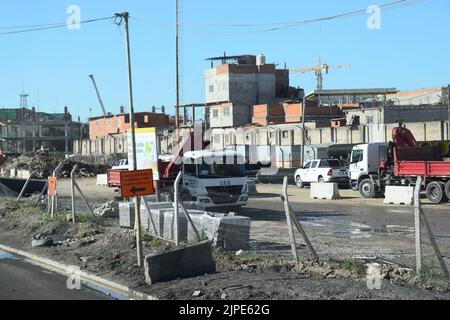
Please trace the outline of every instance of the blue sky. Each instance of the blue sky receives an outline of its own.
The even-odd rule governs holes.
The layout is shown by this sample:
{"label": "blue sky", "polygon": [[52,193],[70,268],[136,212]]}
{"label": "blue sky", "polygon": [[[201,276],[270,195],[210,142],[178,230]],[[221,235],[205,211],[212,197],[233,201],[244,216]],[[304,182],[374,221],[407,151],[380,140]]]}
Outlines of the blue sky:
{"label": "blue sky", "polygon": [[[222,1],[200,0],[180,0],[182,13],[181,64],[182,103],[202,102],[204,98],[203,71],[210,66],[204,58],[224,54],[265,54],[268,61],[282,65],[286,62],[289,68],[307,67],[315,65],[319,53],[328,64],[352,64],[350,68],[331,70],[324,80],[325,88],[395,87],[405,89],[439,86],[450,83],[450,43],[447,38],[450,28],[450,0],[429,0],[410,6],[382,13],[381,30],[369,30],[366,26],[367,15],[313,24],[270,32],[243,32],[249,29],[226,26],[233,24],[262,24],[318,18],[366,8],[370,5],[387,3],[392,0],[365,0],[345,1],[323,0],[309,1],[287,0],[232,0]],[[66,104],[74,116],[86,117],[102,114],[88,75],[94,73],[108,111],[118,112],[120,105],[128,105],[127,79],[123,31],[110,21],[82,25],[81,30],[62,29],[4,36],[0,36],[0,107],[17,107],[19,103],[18,95],[23,88],[30,94],[29,106],[39,106],[39,111],[60,112]],[[137,111],[149,110],[152,105],[167,105],[172,113],[175,101],[175,0],[166,1],[146,0],[38,0],[17,0],[1,2],[0,8],[3,13],[1,27],[65,22],[68,17],[66,10],[69,5],[74,4],[80,7],[82,20],[112,16],[115,12],[128,11],[132,17],[130,21],[135,102]],[[315,88],[315,76],[311,73],[291,76],[291,85],[304,87],[309,91]],[[263,25],[256,30],[268,28]]]}

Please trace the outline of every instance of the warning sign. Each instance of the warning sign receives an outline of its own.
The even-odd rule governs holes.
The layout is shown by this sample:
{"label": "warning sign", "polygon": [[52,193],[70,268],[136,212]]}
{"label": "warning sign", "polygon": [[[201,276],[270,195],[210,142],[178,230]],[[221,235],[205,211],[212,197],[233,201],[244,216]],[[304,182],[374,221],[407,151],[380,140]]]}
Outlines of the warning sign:
{"label": "warning sign", "polygon": [[56,196],[57,194],[57,179],[54,177],[49,177],[48,180],[48,195],[51,196]]}
{"label": "warning sign", "polygon": [[127,198],[131,197],[151,195],[155,193],[153,181],[153,173],[151,169],[145,170],[127,171],[123,171],[120,173],[121,187],[121,192],[123,197]]}

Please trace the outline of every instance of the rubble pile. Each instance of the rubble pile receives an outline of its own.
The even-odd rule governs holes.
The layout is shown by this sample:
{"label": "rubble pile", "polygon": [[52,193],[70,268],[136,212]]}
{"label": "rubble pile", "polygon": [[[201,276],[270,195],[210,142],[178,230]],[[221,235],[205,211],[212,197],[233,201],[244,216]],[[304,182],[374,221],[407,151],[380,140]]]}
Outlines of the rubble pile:
{"label": "rubble pile", "polygon": [[15,168],[21,170],[27,170],[33,172],[36,179],[45,179],[52,175],[55,168],[62,162],[63,166],[58,177],[66,178],[70,177],[70,174],[73,168],[77,163],[79,167],[76,174],[77,177],[94,177],[98,174],[103,174],[107,172],[108,168],[107,166],[100,164],[92,164],[75,161],[71,159],[64,159],[64,157],[52,156],[37,154],[33,156],[22,155],[17,158],[13,159],[4,166],[7,168]]}

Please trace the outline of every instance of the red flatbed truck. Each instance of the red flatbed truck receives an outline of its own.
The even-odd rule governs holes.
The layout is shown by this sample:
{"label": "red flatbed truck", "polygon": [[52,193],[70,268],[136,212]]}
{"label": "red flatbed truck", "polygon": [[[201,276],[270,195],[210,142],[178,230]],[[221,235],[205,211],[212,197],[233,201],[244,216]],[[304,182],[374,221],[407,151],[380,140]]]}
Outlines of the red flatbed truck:
{"label": "red flatbed truck", "polygon": [[364,198],[372,198],[384,192],[385,186],[390,185],[415,185],[418,176],[423,177],[423,188],[426,192],[428,199],[433,203],[447,202],[450,198],[450,160],[447,156],[449,151],[448,143],[442,142],[433,146],[419,146],[410,130],[400,126],[393,129],[393,142],[387,143],[377,143],[358,145],[353,148],[349,173],[352,187],[360,192]]}

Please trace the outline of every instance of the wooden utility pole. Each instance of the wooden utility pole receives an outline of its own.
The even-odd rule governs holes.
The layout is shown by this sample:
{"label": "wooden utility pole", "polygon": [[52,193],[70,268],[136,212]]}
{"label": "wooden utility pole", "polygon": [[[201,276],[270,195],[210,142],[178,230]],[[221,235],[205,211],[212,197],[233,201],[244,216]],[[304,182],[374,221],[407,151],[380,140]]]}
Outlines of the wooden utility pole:
{"label": "wooden utility pole", "polygon": [[[132,170],[136,172],[137,168],[136,139],[135,130],[134,102],[133,99],[132,76],[131,57],[130,51],[129,28],[129,13],[127,12],[115,14],[116,16],[122,18],[125,23],[126,49],[127,57],[128,75],[129,95],[129,99],[130,109],[129,114],[131,130],[131,137],[133,161],[133,166]],[[137,254],[137,263],[140,268],[143,264],[143,254],[141,238],[142,238],[141,229],[140,204],[140,197],[135,197],[135,230],[136,234]]]}

